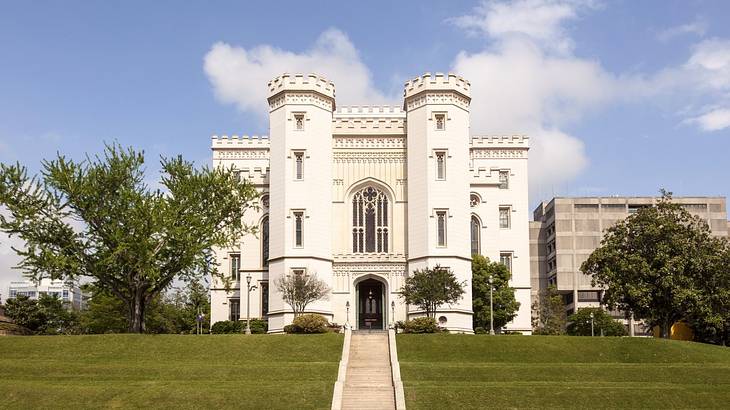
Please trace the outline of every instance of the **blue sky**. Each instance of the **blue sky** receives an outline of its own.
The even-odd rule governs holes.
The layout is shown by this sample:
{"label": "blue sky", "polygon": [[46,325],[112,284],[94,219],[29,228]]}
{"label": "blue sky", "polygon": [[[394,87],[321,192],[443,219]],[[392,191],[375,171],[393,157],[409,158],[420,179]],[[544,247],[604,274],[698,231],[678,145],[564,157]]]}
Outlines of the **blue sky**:
{"label": "blue sky", "polygon": [[[267,134],[265,81],[282,71],[317,71],[335,80],[339,104],[400,103],[403,82],[424,72],[455,71],[473,82],[472,127],[473,134],[525,133],[532,136],[530,204],[554,195],[653,195],[663,186],[680,195],[726,195],[730,194],[730,25],[730,1],[641,1],[525,0],[514,2],[205,2],[67,2],[0,2],[0,162],[20,161],[37,171],[40,161],[59,152],[75,157],[101,150],[104,141],[116,141],[145,150],[153,173],[157,156],[179,154],[203,164],[210,160],[210,134]],[[6,269],[14,262],[5,239],[0,245],[0,292],[7,294],[6,280],[19,275]]]}

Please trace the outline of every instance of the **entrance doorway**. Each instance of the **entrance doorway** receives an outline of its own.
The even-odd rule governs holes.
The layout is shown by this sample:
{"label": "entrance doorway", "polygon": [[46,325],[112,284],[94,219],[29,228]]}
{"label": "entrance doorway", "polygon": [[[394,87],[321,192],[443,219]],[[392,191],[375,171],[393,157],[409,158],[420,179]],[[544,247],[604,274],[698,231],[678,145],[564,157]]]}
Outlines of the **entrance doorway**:
{"label": "entrance doorway", "polygon": [[358,302],[358,329],[373,329],[382,330],[384,322],[384,288],[383,283],[374,279],[367,279],[357,284]]}

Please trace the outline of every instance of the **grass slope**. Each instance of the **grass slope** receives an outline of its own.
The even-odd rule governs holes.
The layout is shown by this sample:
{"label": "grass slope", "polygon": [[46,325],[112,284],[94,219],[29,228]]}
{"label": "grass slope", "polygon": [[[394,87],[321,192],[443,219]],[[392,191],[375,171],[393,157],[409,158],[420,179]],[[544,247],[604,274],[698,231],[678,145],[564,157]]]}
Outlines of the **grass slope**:
{"label": "grass slope", "polygon": [[574,337],[435,335],[399,335],[397,342],[400,365],[408,409],[527,408],[727,408],[730,401],[730,349],[696,343],[639,338],[596,338]]}
{"label": "grass slope", "polygon": [[336,334],[319,335],[218,335],[196,336],[161,335],[123,335],[24,337],[0,337],[0,395],[3,408],[227,408],[329,408],[341,353],[343,337]]}

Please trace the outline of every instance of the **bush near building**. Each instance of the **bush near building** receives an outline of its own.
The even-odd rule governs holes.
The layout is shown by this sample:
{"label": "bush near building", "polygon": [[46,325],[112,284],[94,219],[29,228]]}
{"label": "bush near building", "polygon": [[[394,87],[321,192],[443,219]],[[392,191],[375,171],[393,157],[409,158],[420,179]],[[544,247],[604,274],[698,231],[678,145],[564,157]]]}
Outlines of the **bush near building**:
{"label": "bush near building", "polygon": [[[240,321],[221,321],[214,323],[211,329],[211,333],[216,334],[231,334],[244,333],[246,328],[246,323],[245,319]],[[251,319],[250,324],[251,334],[265,334],[268,330],[268,323],[266,320],[256,319]]]}
{"label": "bush near building", "polygon": [[591,314],[593,314],[593,336],[624,336],[628,334],[623,324],[613,319],[606,311],[601,308],[580,308],[577,312],[568,318],[569,323],[567,327],[567,334],[573,336],[591,336]]}
{"label": "bush near building", "polygon": [[294,318],[292,324],[285,326],[284,329],[285,333],[304,334],[328,333],[329,329],[329,324],[326,318],[317,314],[303,314]]}

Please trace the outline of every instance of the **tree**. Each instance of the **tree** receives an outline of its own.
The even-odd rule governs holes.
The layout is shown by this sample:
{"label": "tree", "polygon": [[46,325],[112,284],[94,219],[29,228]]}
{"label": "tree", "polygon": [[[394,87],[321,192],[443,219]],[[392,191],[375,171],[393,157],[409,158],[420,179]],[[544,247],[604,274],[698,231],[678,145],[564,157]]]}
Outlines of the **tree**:
{"label": "tree", "polygon": [[555,286],[551,285],[546,289],[540,292],[532,307],[535,314],[533,318],[533,333],[540,335],[564,335],[567,321],[564,302],[561,294],[559,294]]}
{"label": "tree", "polygon": [[19,165],[0,165],[0,204],[7,208],[9,215],[0,214],[0,230],[25,241],[25,249],[14,249],[22,259],[18,267],[28,276],[37,280],[43,277],[60,278],[89,277],[94,285],[123,301],[127,307],[130,332],[144,332],[146,307],[175,280],[194,280],[210,273],[223,279],[227,286],[231,282],[212,265],[214,247],[229,247],[244,234],[256,230],[242,222],[244,213],[258,195],[252,184],[238,179],[231,170],[202,168],[198,169],[180,157],[161,160],[163,189],[150,189],[145,182],[143,153],[109,144],[101,156],[90,157],[78,162],[59,155],[55,160],[43,162],[41,176],[28,177],[26,167]]}
{"label": "tree", "polygon": [[45,294],[41,294],[37,300],[31,299],[23,295],[8,300],[6,307],[6,315],[13,320],[16,324],[24,327],[37,334],[44,334],[48,335],[59,334],[71,334],[76,332],[76,326],[77,318],[75,312],[69,310],[58,297]]}
{"label": "tree", "polygon": [[721,240],[719,247],[724,249],[706,262],[714,266],[699,284],[701,290],[700,302],[689,308],[685,321],[691,326],[694,332],[695,340],[727,346],[730,341],[730,268],[730,243],[726,240]]}
{"label": "tree", "polygon": [[[82,333],[92,334],[123,333],[129,331],[128,308],[125,302],[112,295],[106,290],[97,288],[92,285],[85,285],[84,290],[92,295],[88,300],[86,309],[80,312],[79,317],[79,328]],[[149,314],[151,309],[148,305],[147,314]]]}
{"label": "tree", "polygon": [[330,289],[325,282],[317,278],[316,274],[309,275],[307,274],[295,274],[283,276],[275,280],[275,285],[283,300],[292,308],[295,318],[302,314],[310,303],[327,298],[330,291]]}
{"label": "tree", "polygon": [[720,252],[721,240],[712,237],[711,232],[706,222],[700,218],[692,215],[678,204],[672,202],[671,193],[662,190],[662,197],[656,206],[643,208],[608,229],[599,248],[594,251],[581,267],[585,275],[592,275],[592,285],[604,288],[603,304],[610,309],[617,308],[645,320],[652,326],[659,326],[662,338],[669,338],[672,324],[686,316],[688,312],[696,312],[708,309],[707,303],[709,299],[703,296],[703,283],[709,277],[714,277],[718,264],[712,262]]}
{"label": "tree", "polygon": [[[593,321],[593,336],[625,336],[627,332],[623,324],[615,320],[603,309],[599,307],[594,308],[581,308],[575,313],[568,318],[569,323],[567,327],[567,334],[575,336],[591,336],[591,321]],[[591,313],[593,317],[591,320]]]}
{"label": "tree", "polygon": [[444,304],[449,304],[457,302],[465,292],[464,290],[465,282],[459,282],[451,270],[447,268],[443,268],[437,264],[433,269],[428,268],[420,270],[415,270],[413,274],[406,279],[404,284],[400,291],[400,295],[407,304],[415,305],[426,312],[427,317],[434,318],[438,307]]}
{"label": "tree", "polygon": [[474,313],[473,317],[474,327],[481,327],[489,329],[490,321],[490,291],[489,276],[493,278],[493,303],[494,325],[498,330],[514,319],[517,315],[520,304],[515,297],[515,289],[509,286],[509,282],[511,274],[505,264],[493,262],[481,255],[473,255],[472,262],[472,304]]}

